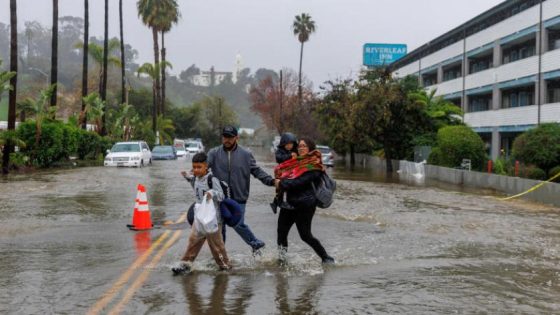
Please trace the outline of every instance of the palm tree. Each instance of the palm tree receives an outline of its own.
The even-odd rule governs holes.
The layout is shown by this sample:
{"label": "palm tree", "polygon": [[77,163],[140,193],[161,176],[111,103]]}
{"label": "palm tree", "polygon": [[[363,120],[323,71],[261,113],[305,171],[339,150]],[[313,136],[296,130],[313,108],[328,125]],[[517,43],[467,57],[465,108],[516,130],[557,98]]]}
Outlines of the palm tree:
{"label": "palm tree", "polygon": [[303,13],[300,15],[295,17],[292,28],[294,35],[298,37],[298,39],[301,44],[300,54],[299,73],[299,77],[298,94],[300,108],[302,103],[302,69],[303,51],[304,43],[309,40],[309,36],[314,33],[316,29],[315,22],[312,20],[310,14]]}
{"label": "palm tree", "polygon": [[[1,76],[4,81],[9,77],[10,83],[6,88],[10,90],[9,95],[8,120],[8,131],[15,130],[16,108],[17,77],[17,54],[18,50],[17,43],[17,0],[10,0],[10,29],[11,33],[10,38],[10,74],[3,73]],[[9,164],[10,154],[13,152],[14,144],[8,140],[6,145],[4,145],[2,168],[2,173],[6,175],[9,171]],[[0,84],[0,96],[6,87],[5,81],[3,84]]]}
{"label": "palm tree", "polygon": [[[102,102],[106,102],[107,90],[107,79],[108,57],[109,52],[108,43],[109,43],[108,34],[109,21],[108,16],[108,0],[105,0],[105,8],[104,31],[104,43],[103,66],[103,72],[102,83],[101,98]],[[102,127],[100,135],[104,136],[107,133],[105,125],[106,119],[104,112],[101,119],[102,121]]]}
{"label": "palm tree", "polygon": [[[88,0],[84,0],[84,32],[83,55],[82,78],[82,108],[83,113],[85,110],[86,104],[83,99],[88,93],[88,62],[89,58],[88,54],[89,46],[89,5]],[[87,126],[87,122],[84,118],[81,122],[82,129],[86,130]]]}
{"label": "palm tree", "polygon": [[121,61],[121,104],[122,104],[126,103],[125,84],[126,84],[125,79],[125,50],[124,46],[123,25],[123,17],[122,0],[119,0],[119,10],[120,32],[120,39]]}
{"label": "palm tree", "polygon": [[105,102],[101,99],[99,94],[95,92],[88,94],[83,100],[86,104],[86,108],[81,114],[85,119],[85,120],[93,123],[95,127],[95,131],[98,133],[101,133],[103,129],[107,129],[102,125],[104,125],[103,118],[105,115]]}
{"label": "palm tree", "polygon": [[51,86],[41,91],[39,96],[37,100],[29,99],[24,100],[29,110],[34,116],[35,121],[36,125],[35,144],[35,149],[38,149],[40,140],[42,133],[42,122],[48,117],[52,117],[56,110],[56,108],[48,105],[50,99],[51,101],[53,93],[56,91],[56,85],[51,85]]}
{"label": "palm tree", "polygon": [[[161,28],[161,33],[162,49],[161,47],[162,64],[166,64],[165,33],[170,31],[173,25],[173,24],[177,24],[180,17],[180,13],[178,9],[178,3],[174,0],[166,0],[162,2],[164,6],[159,18],[159,24]],[[161,71],[161,113],[164,114],[165,112],[166,86],[166,74],[165,67],[162,67]]]}
{"label": "palm tree", "polygon": [[57,90],[56,85],[57,87],[58,73],[58,0],[53,0],[53,4],[52,31],[52,38],[51,45],[52,43],[51,52],[51,86],[54,86],[54,93],[52,94],[50,102],[52,107],[57,105]]}
{"label": "palm tree", "polygon": [[[137,69],[137,75],[140,76],[140,74],[146,74],[155,82],[159,76],[161,67],[165,68],[168,67],[172,68],[172,65],[168,62],[163,63],[156,63],[158,64],[145,63]],[[157,117],[159,116],[157,112],[157,104],[156,93],[155,88],[156,90],[156,85],[152,83],[153,93],[153,97],[152,120],[152,128],[154,133],[158,132],[157,131]]]}
{"label": "palm tree", "polygon": [[175,127],[172,120],[170,119],[164,118],[163,115],[159,115],[161,116],[158,116],[157,125],[158,126],[156,135],[159,134],[159,143],[163,145],[164,143],[172,144],[172,139],[171,134],[175,129]]}
{"label": "palm tree", "polygon": [[[158,22],[158,18],[161,10],[161,3],[164,1],[158,0],[138,0],[137,5],[138,14],[144,24],[152,29],[153,42],[154,56],[154,63],[155,65],[159,64],[159,56],[158,33],[160,29]],[[156,116],[159,114],[160,95],[160,78],[159,73],[155,78],[153,85],[154,85],[153,89],[154,97],[156,105]],[[157,118],[153,116],[154,132],[156,128]]]}
{"label": "palm tree", "polygon": [[[89,56],[94,62],[97,68],[99,81],[98,92],[100,96],[103,88],[102,80],[103,76],[104,49],[102,46],[95,43],[88,43],[88,52]],[[117,57],[115,53],[119,48],[120,42],[115,37],[109,41],[108,46],[109,53],[108,60],[108,66],[112,66],[110,65],[121,67],[121,60]],[[84,44],[80,42],[75,45],[76,48],[84,48]]]}

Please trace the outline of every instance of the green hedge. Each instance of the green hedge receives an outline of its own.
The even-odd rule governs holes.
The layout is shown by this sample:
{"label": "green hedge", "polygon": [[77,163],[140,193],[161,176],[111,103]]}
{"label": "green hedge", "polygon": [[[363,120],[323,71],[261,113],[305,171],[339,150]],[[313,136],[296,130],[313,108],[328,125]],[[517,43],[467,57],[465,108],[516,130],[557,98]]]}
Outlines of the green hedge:
{"label": "green hedge", "polygon": [[475,133],[472,129],[466,126],[448,126],[440,129],[437,134],[437,147],[433,149],[429,157],[428,162],[430,164],[454,168],[460,166],[463,159],[470,159],[473,170],[482,170],[487,157],[483,142],[479,135]]}

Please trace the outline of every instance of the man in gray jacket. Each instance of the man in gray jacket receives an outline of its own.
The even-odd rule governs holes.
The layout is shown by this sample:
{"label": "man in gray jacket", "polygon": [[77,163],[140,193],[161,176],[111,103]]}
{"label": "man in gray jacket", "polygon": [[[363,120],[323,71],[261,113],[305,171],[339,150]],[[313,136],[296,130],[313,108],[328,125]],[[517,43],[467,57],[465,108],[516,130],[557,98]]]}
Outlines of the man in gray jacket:
{"label": "man in gray jacket", "polygon": [[214,176],[227,183],[230,189],[231,198],[238,202],[241,206],[242,216],[238,225],[233,228],[242,238],[255,252],[266,245],[264,242],[256,238],[249,227],[244,221],[245,208],[247,200],[249,196],[250,184],[250,175],[252,175],[264,184],[268,186],[275,186],[276,180],[256,165],[256,162],[251,152],[238,145],[238,136],[237,129],[232,126],[225,126],[222,132],[222,146],[215,147],[209,151],[208,158],[208,164]]}

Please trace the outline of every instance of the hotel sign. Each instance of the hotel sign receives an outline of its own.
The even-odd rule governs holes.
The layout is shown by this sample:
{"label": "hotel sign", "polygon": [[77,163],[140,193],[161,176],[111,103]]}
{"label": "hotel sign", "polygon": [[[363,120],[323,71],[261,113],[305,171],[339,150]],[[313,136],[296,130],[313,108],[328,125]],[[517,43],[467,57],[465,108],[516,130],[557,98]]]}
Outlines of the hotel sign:
{"label": "hotel sign", "polygon": [[363,62],[364,66],[372,67],[376,67],[389,65],[394,62],[406,55],[407,51],[407,46],[404,44],[386,44],[372,43],[368,43],[363,45]]}

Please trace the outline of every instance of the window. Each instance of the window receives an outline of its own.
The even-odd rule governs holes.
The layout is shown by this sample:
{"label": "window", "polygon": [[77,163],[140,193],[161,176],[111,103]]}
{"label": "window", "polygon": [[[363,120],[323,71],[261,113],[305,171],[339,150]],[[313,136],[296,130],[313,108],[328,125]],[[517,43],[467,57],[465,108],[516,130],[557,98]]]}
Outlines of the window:
{"label": "window", "polygon": [[502,60],[504,64],[527,58],[535,55],[536,51],[536,41],[534,37],[528,40],[519,44],[513,45],[509,47],[503,47],[503,55]]}
{"label": "window", "polygon": [[560,79],[557,79],[553,80],[547,81],[547,94],[548,98],[547,99],[547,103],[560,103]]}
{"label": "window", "polygon": [[530,86],[520,87],[512,89],[504,90],[502,92],[502,108],[509,108],[514,107],[534,105],[534,93],[535,89],[534,84]]}
{"label": "window", "polygon": [[560,28],[558,29],[549,29],[548,32],[548,51],[558,49],[560,48]]}
{"label": "window", "polygon": [[468,108],[468,112],[473,112],[486,111],[490,110],[492,102],[492,93],[487,93],[489,94],[473,95],[468,97],[469,101]]}
{"label": "window", "polygon": [[462,76],[462,63],[461,63],[453,65],[444,67],[443,70],[443,81],[447,81],[452,80],[458,78]]}
{"label": "window", "polygon": [[487,54],[489,55],[478,57],[474,57],[469,59],[469,73],[474,73],[482,71],[493,67],[493,54]]}
{"label": "window", "polygon": [[435,72],[431,73],[427,73],[422,75],[424,87],[427,87],[432,85],[437,84],[437,73]]}

